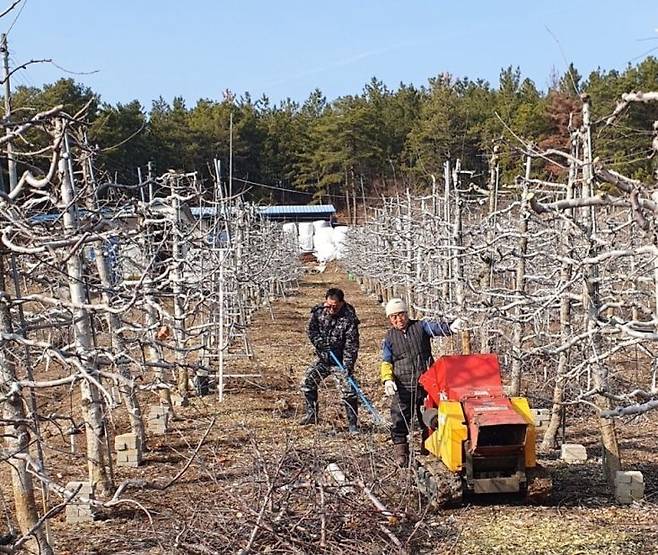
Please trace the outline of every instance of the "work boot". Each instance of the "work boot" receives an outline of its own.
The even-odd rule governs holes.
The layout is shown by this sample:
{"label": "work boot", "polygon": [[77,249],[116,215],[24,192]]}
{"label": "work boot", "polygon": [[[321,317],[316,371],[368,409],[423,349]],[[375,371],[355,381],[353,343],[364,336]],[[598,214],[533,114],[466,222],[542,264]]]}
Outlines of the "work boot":
{"label": "work boot", "polygon": [[304,426],[318,423],[318,405],[317,392],[312,390],[301,389],[304,396],[305,406],[305,415],[299,422],[300,425]]}
{"label": "work boot", "polygon": [[396,464],[402,468],[406,468],[409,463],[409,449],[407,443],[399,443],[394,445],[394,455]]}
{"label": "work boot", "polygon": [[317,402],[310,400],[307,397],[305,401],[306,411],[305,416],[298,423],[303,426],[317,424],[318,422],[318,409]]}
{"label": "work boot", "polygon": [[317,413],[311,412],[307,412],[303,418],[299,421],[299,425],[305,426],[308,425],[313,425],[318,423]]}
{"label": "work boot", "polygon": [[348,426],[348,432],[354,434],[358,433],[358,427],[357,423],[358,413],[358,399],[352,399],[354,400],[345,401],[346,407],[346,414]]}

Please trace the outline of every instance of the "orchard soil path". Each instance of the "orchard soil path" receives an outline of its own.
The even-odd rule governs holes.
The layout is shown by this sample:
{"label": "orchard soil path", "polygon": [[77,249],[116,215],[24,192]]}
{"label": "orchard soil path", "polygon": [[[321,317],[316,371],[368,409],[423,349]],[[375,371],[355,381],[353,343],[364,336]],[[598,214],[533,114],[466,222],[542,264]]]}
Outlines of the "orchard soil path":
{"label": "orchard soil path", "polygon": [[[388,407],[378,380],[379,345],[386,329],[382,308],[339,269],[330,267],[323,273],[307,273],[296,292],[257,313],[249,333],[256,357],[231,361],[231,371],[261,372],[261,378],[229,379],[225,402],[218,404],[215,395],[192,399],[190,406],[178,409],[170,434],[150,438],[144,464],[138,468],[114,468],[116,484],[128,479],[167,482],[187,464],[213,418],[215,422],[185,473],[167,489],[128,488],[122,496],[126,503],[101,513],[95,523],[67,526],[62,513],[51,520],[51,530],[58,553],[236,553],[240,552],[265,553],[398,553],[401,546],[407,553],[521,553],[525,554],[614,553],[658,553],[658,521],[655,508],[658,468],[655,434],[656,417],[646,417],[623,429],[621,441],[630,456],[630,466],[645,472],[648,500],[630,507],[620,507],[608,496],[596,462],[573,466],[561,465],[552,454],[544,461],[554,475],[554,496],[543,505],[527,505],[515,499],[478,500],[439,510],[428,507],[417,492],[410,472],[394,468],[386,429],[376,428],[363,408],[360,415],[361,434],[349,436],[337,391],[330,380],[326,380],[320,395],[321,422],[317,426],[301,427],[296,423],[303,411],[299,383],[312,354],[304,331],[310,307],[321,301],[328,286],[342,287],[361,318],[361,348],[356,372],[363,389],[387,419]],[[67,444],[63,439],[59,450],[51,448],[46,456],[60,483],[84,478],[84,460],[66,457]],[[579,419],[569,433],[569,441],[585,443],[595,458],[596,438],[587,419]],[[345,472],[351,488],[337,488],[323,469],[334,462]],[[394,514],[382,516],[367,498],[358,482],[362,481]],[[125,414],[113,420],[116,433],[128,432]],[[143,406],[155,400],[142,398]]]}

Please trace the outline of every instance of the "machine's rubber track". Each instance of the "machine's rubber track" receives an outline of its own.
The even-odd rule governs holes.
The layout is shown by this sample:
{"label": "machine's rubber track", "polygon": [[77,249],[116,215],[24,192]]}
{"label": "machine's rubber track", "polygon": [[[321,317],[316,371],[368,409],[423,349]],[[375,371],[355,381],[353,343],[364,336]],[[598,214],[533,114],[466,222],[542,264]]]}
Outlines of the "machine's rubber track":
{"label": "machine's rubber track", "polygon": [[439,460],[431,456],[416,458],[415,476],[418,489],[427,499],[432,505],[438,508],[447,505],[459,503],[462,501],[462,478],[457,474],[452,472]]}
{"label": "machine's rubber track", "polygon": [[[452,472],[439,460],[429,456],[416,458],[415,476],[418,489],[432,505],[438,508],[453,504],[458,504],[462,502],[464,494],[462,479],[459,474]],[[543,504],[550,500],[553,487],[551,476],[545,467],[538,465],[534,468],[526,469],[527,484],[519,493],[526,498],[526,501],[532,504]]]}

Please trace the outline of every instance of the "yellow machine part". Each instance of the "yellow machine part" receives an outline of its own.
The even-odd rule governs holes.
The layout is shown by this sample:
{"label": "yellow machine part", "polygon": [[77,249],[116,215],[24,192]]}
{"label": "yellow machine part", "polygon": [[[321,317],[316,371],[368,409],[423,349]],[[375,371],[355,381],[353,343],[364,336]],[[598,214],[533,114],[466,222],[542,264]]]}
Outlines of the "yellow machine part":
{"label": "yellow machine part", "polygon": [[467,438],[468,432],[460,401],[441,401],[438,408],[438,427],[425,441],[425,446],[428,450],[442,461],[448,469],[454,472],[462,469],[462,444]]}
{"label": "yellow machine part", "polygon": [[525,448],[525,464],[526,468],[532,468],[536,466],[536,432],[534,415],[529,406],[527,399],[522,397],[512,397],[510,400],[515,411],[523,417],[527,424]]}

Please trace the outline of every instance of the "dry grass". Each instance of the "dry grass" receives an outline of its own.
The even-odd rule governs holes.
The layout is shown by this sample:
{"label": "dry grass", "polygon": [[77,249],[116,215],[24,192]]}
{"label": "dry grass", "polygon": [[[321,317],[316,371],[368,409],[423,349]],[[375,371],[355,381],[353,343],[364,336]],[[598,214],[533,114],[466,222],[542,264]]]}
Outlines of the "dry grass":
{"label": "dry grass", "polygon": [[[647,501],[628,507],[617,506],[608,496],[596,462],[567,467],[554,460],[545,461],[553,473],[555,493],[549,505],[528,506],[509,499],[487,499],[440,511],[429,509],[419,497],[410,475],[393,467],[386,430],[373,428],[366,413],[361,415],[362,433],[355,437],[345,433],[346,425],[338,393],[328,379],[320,395],[322,423],[315,427],[301,428],[295,423],[303,408],[298,386],[312,353],[304,331],[310,307],[321,301],[327,286],[341,286],[360,316],[362,341],[357,374],[365,392],[385,415],[388,407],[378,382],[379,348],[386,326],[381,308],[334,267],[321,274],[308,274],[297,293],[274,304],[274,322],[266,309],[258,313],[250,333],[255,352],[255,360],[242,359],[232,362],[232,371],[258,370],[262,379],[229,380],[226,401],[220,405],[214,396],[194,399],[191,406],[178,410],[173,430],[167,437],[151,438],[144,466],[137,469],[115,468],[116,482],[131,478],[172,478],[187,461],[213,416],[218,420],[189,469],[176,484],[164,491],[130,489],[125,495],[145,505],[153,521],[133,506],[124,505],[90,525],[69,527],[61,514],[51,521],[51,530],[58,553],[235,553],[249,546],[252,552],[287,553],[393,553],[399,550],[382,525],[411,553],[652,553],[658,543],[658,520],[654,505],[658,476],[658,456],[654,434],[657,417],[650,414],[619,427],[626,466],[643,470],[647,484]],[[61,482],[84,478],[85,464],[82,455],[68,454],[68,438],[49,426],[46,456],[51,475]],[[380,515],[360,491],[346,497],[325,477],[324,466],[335,461],[353,480],[362,479],[397,517],[391,519]],[[589,418],[581,417],[568,430],[568,440],[585,443],[594,459],[598,454],[596,433]],[[66,393],[41,399],[42,403],[66,414],[70,409]],[[111,423],[118,434],[127,431],[127,416],[118,410]],[[5,499],[9,494],[6,472],[1,481]],[[76,436],[80,454],[84,436]]]}

